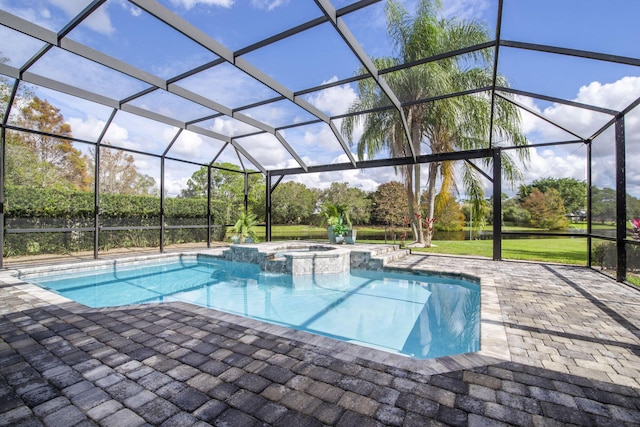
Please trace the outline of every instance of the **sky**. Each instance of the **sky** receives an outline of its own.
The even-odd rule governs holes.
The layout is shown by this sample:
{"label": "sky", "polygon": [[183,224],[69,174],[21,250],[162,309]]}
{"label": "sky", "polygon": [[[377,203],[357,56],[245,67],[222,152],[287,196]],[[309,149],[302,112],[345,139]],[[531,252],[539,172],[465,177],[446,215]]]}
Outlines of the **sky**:
{"label": "sky", "polygon": [[[601,0],[504,0],[501,35],[504,39],[640,58],[639,2],[635,0],[611,0],[604,8]],[[176,32],[126,0],[109,0],[69,34],[69,39],[134,66],[161,79],[168,79],[220,57]],[[640,97],[640,68],[630,66],[502,47],[499,53],[498,71],[517,89],[613,109],[621,110]],[[182,17],[230,51],[236,51],[289,28],[323,15],[313,0],[158,0],[159,4]],[[241,56],[292,92],[354,76],[361,65],[332,26],[327,23]],[[63,49],[53,48],[28,72],[78,86],[112,99],[121,100],[148,87],[145,83],[83,59]],[[278,96],[275,92],[226,62],[181,80],[176,85],[232,109]],[[176,134],[177,128],[119,111],[105,136],[112,145],[161,155]],[[586,146],[579,144],[531,149],[529,162],[522,167],[525,183],[545,177],[586,179]],[[78,139],[97,140],[112,110],[108,107],[82,100],[35,85],[35,93],[59,108]],[[281,130],[281,134],[308,165],[349,161],[328,124],[318,123]],[[52,31],[60,31],[90,0],[0,0],[0,9]],[[369,57],[393,56],[394,50],[387,37],[383,1],[344,17],[347,26]],[[586,139],[610,119],[608,115],[517,95],[515,100]],[[175,159],[209,162],[220,151],[218,160],[251,166],[251,162],[217,139],[184,130],[168,152]],[[132,101],[130,105],[187,122],[217,113],[166,91],[158,90]],[[392,168],[301,175],[290,178],[314,187],[327,188],[332,181],[345,182],[371,192],[381,183],[399,179]],[[483,23],[492,37],[495,32],[498,0],[442,0],[441,18],[473,20]],[[239,146],[268,168],[297,167],[298,163],[271,134],[237,139]],[[314,120],[314,116],[286,99],[273,104],[245,110],[241,113],[274,127]],[[345,113],[359,95],[355,84],[347,84],[300,96],[329,117]],[[42,47],[42,42],[0,26],[0,35],[5,41],[0,49],[9,66],[20,67]],[[628,192],[640,198],[640,169],[633,164],[640,152],[640,112],[637,108],[626,117]],[[595,186],[614,187],[613,138],[612,128],[593,142]],[[522,110],[522,124],[530,143],[574,140],[573,136]],[[259,130],[238,120],[220,117],[197,123],[202,128],[231,137]],[[197,167],[169,160],[165,172],[167,193],[177,194]],[[135,155],[138,170],[159,180],[159,160],[149,156]],[[332,0],[336,10],[350,4],[355,0]],[[416,0],[400,1],[409,12],[414,10]],[[362,127],[355,127],[354,138],[361,136]],[[384,158],[387,153],[380,153],[374,158]]]}

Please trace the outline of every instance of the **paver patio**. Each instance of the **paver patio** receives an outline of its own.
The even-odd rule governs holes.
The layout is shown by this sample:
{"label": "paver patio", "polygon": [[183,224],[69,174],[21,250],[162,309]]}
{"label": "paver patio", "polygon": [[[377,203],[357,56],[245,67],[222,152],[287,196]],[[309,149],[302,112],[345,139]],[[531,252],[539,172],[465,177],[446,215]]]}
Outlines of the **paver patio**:
{"label": "paver patio", "polygon": [[468,258],[411,254],[390,267],[465,273],[481,277],[483,288],[483,351],[475,355],[415,361],[369,349],[181,303],[91,309],[5,275],[0,290],[0,426],[70,426],[79,425],[126,426],[150,425],[301,426],[437,425],[484,426],[519,425],[640,425],[640,292],[586,268],[521,262],[497,262]]}

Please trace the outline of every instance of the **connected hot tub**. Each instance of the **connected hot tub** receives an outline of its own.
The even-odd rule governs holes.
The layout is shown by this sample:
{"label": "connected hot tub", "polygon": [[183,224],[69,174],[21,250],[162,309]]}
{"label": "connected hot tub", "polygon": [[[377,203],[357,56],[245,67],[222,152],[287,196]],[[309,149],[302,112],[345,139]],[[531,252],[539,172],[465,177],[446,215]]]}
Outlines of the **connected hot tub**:
{"label": "connected hot tub", "polygon": [[224,251],[223,256],[225,260],[259,264],[261,271],[283,273],[294,275],[342,273],[350,270],[350,250],[332,245],[326,245],[310,242],[272,242],[268,243],[231,245],[229,249]]}

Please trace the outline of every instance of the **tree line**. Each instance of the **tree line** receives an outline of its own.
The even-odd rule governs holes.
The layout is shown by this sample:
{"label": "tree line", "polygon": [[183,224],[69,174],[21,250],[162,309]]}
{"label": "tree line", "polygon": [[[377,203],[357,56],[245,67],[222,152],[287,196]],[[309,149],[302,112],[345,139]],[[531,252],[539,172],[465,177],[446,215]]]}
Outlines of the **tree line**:
{"label": "tree line", "polygon": [[[45,188],[53,187],[83,191],[93,191],[96,167],[96,147],[90,146],[87,155],[75,148],[70,140],[73,136],[71,126],[65,120],[59,109],[53,106],[47,101],[34,96],[16,114],[16,124],[22,128],[35,130],[32,132],[6,131],[5,181],[7,185],[18,185]],[[136,169],[134,157],[125,151],[110,147],[111,143],[107,140],[100,145],[99,159],[100,163],[99,174],[100,192],[112,194],[143,195],[159,194],[159,191],[154,178],[141,173]]]}
{"label": "tree line", "polygon": [[[112,147],[107,141],[83,154],[71,144],[72,130],[58,109],[45,100],[32,96],[15,115],[18,125],[37,131],[32,133],[12,131],[6,132],[5,183],[7,190],[7,216],[11,218],[41,217],[62,218],[67,214],[77,218],[86,216],[93,217],[93,191],[95,179],[96,149],[100,150],[100,193],[114,197],[103,197],[100,213],[103,219],[124,218],[159,218],[159,191],[153,178],[138,172],[132,155]],[[328,189],[307,188],[304,184],[292,181],[279,184],[272,195],[272,221],[277,224],[322,224],[321,207],[326,202],[348,206],[351,219],[355,224],[368,225],[408,226],[416,215],[408,197],[406,183],[392,182],[382,184],[373,192],[367,192],[344,183],[332,183]],[[583,219],[586,208],[586,182],[570,178],[544,178],[527,185],[521,185],[516,196],[510,198],[503,195],[503,221],[507,224],[551,230],[565,229],[570,219]],[[211,205],[212,221],[217,224],[232,224],[245,203],[261,222],[265,217],[265,178],[259,173],[247,173],[247,193],[245,198],[245,174],[241,173],[238,166],[228,163],[216,163],[211,170]],[[451,194],[451,189],[457,186],[449,182],[435,197],[434,208],[435,230],[457,231],[473,217],[474,227],[492,223],[492,199],[483,199],[478,209],[472,200],[459,202]],[[167,198],[167,206],[182,206],[176,210],[176,217],[193,218],[206,216],[208,166],[203,166],[193,174],[179,195]],[[592,192],[592,216],[595,221],[606,222],[615,220],[615,189],[593,187]],[[628,212],[631,217],[640,217],[640,203],[637,198],[627,195]],[[428,186],[420,197],[417,212],[429,212],[430,190]],[[21,191],[20,188],[57,189],[59,193]],[[72,199],[71,206],[57,199],[61,193]],[[20,201],[11,194],[20,194],[25,199]],[[187,203],[184,199],[201,199]]]}
{"label": "tree line", "polygon": [[[93,214],[92,192],[94,187],[96,150],[100,149],[99,188],[101,194],[140,197],[102,198],[101,215],[107,219],[117,204],[116,217],[159,217],[159,190],[153,178],[137,171],[132,154],[112,147],[107,141],[83,154],[71,144],[72,130],[58,109],[49,103],[24,91],[22,95],[26,100],[15,116],[19,126],[37,131],[32,133],[12,131],[6,132],[5,184],[8,189],[8,216],[15,218],[29,216],[38,217],[67,204],[45,199],[53,196],[46,192],[36,193],[24,192],[25,203],[16,203],[10,194],[18,194],[20,187],[64,190],[74,192],[74,202],[86,200],[84,207],[66,207],[76,217]],[[272,221],[277,224],[322,224],[321,207],[326,202],[348,206],[351,219],[356,225],[410,225],[419,211],[428,215],[431,195],[429,186],[420,194],[418,207],[412,210],[405,183],[393,182],[381,184],[376,191],[369,193],[344,183],[332,183],[328,189],[307,188],[304,184],[292,181],[279,184],[272,195]],[[565,229],[570,219],[585,219],[587,189],[586,182],[570,178],[543,178],[528,185],[521,185],[516,196],[510,198],[503,195],[503,221],[507,224],[551,230]],[[211,209],[213,222],[217,224],[232,224],[245,203],[245,174],[241,173],[238,166],[228,163],[216,163],[211,170]],[[434,206],[435,230],[458,231],[473,217],[474,226],[479,227],[492,222],[492,199],[470,200],[461,203],[451,196],[456,182],[449,182],[435,195]],[[593,187],[592,192],[592,219],[601,222],[613,221],[615,217],[615,189]],[[246,204],[261,222],[265,217],[265,180],[260,173],[249,173],[247,177]],[[186,186],[175,199],[206,199],[208,167],[204,165],[190,177]],[[206,203],[201,200],[190,204],[168,201],[166,206],[180,205],[178,217],[206,216]],[[628,214],[633,218],[640,217],[640,203],[637,198],[627,195]],[[31,206],[31,214],[26,214],[25,206]],[[4,85],[3,97],[9,96]],[[442,178],[451,181],[451,175]]]}

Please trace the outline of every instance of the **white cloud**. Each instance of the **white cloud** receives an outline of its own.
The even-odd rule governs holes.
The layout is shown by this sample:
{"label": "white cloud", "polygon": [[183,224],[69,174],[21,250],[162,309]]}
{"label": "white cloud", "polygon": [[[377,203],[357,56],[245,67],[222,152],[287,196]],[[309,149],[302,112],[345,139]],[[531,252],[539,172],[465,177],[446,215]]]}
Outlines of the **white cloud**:
{"label": "white cloud", "polygon": [[[640,77],[625,77],[615,82],[604,84],[596,82],[581,87],[573,101],[585,104],[598,106],[620,111],[636,100],[640,93]],[[588,138],[611,119],[610,115],[560,104],[554,104],[541,111],[530,99],[518,97],[518,101],[522,102],[556,123],[560,124],[578,135]],[[546,123],[541,125],[542,120],[524,117],[523,123],[525,131],[537,130],[550,139],[564,138],[567,134],[556,127]]]}
{"label": "white cloud", "polygon": [[[276,168],[285,161],[292,160],[292,167],[299,167],[298,163],[291,159],[291,155],[286,150],[274,136],[270,134],[263,134],[237,140],[238,144],[242,147],[258,162],[267,169]],[[247,167],[253,167],[249,165],[244,165]]]}
{"label": "white cloud", "polygon": [[61,49],[52,49],[39,60],[30,71],[43,76],[65,83],[78,86],[83,89],[88,90],[113,99],[121,99],[146,87],[142,82],[70,53]]}
{"label": "white cloud", "polygon": [[127,129],[118,125],[114,123],[111,123],[105,135],[104,140],[109,142],[113,145],[128,148],[135,145],[129,139],[129,133]]}
{"label": "white cloud", "polygon": [[[537,117],[535,115],[524,110],[521,110],[521,129],[526,135],[534,132],[549,133],[554,132],[555,126],[543,121]],[[538,106],[532,98],[517,95],[513,98],[517,103],[526,107],[539,114],[542,114],[542,110]]]}
{"label": "white cloud", "polygon": [[581,87],[578,94],[577,101],[595,105],[616,110],[621,110],[625,108],[637,99],[640,93],[640,76],[627,76],[615,82],[603,84],[599,82],[593,82],[586,86]]}
{"label": "white cloud", "polygon": [[[308,101],[313,105],[329,115],[330,116],[334,116],[346,113],[350,107],[358,97],[356,91],[352,88],[350,84],[343,84],[345,85],[335,86],[310,95]],[[322,83],[323,84],[327,84],[338,80],[336,76],[331,79]]]}
{"label": "white cloud", "polygon": [[251,0],[251,5],[259,9],[264,9],[270,11],[280,6],[285,5],[290,2],[288,0]]}
{"label": "white cloud", "polygon": [[67,121],[71,127],[74,137],[81,139],[92,141],[96,141],[107,123],[92,116],[90,116],[86,119],[83,119],[75,117],[70,117]]}
{"label": "white cloud", "polygon": [[[279,131],[284,138],[301,157],[307,157],[306,164],[311,165],[326,163],[330,162],[334,157],[345,152],[330,127],[324,122],[297,128],[283,130]],[[307,101],[331,116],[344,113],[357,97],[354,90],[348,85],[340,85],[307,97]],[[266,123],[279,122],[281,117],[291,117],[292,111],[285,108],[278,108],[272,109],[263,108],[255,112],[255,116]],[[354,131],[354,140],[358,140],[362,133],[362,127],[358,125]],[[335,125],[339,131],[341,124],[341,120],[336,120]],[[298,167],[297,163],[291,167]],[[229,134],[227,130],[223,133]],[[273,162],[266,162],[272,165]]]}
{"label": "white cloud", "polygon": [[165,180],[164,186],[166,193],[169,197],[174,197],[180,194],[181,190],[187,187],[187,182],[190,177],[184,177],[176,179],[170,177],[166,177]]}
{"label": "white cloud", "polygon": [[307,147],[319,147],[329,153],[333,153],[337,151],[341,150],[339,143],[329,126],[323,125],[319,131],[315,130],[309,130],[304,132],[303,141]]}
{"label": "white cloud", "polygon": [[459,20],[464,19],[480,19],[490,9],[496,7],[491,5],[489,1],[485,0],[442,0],[442,15],[447,18],[454,18]]}
{"label": "white cloud", "polygon": [[[84,22],[87,26],[97,32],[104,34],[112,34],[115,30],[111,22],[110,17],[107,12],[107,5],[99,8],[92,13]],[[63,10],[68,17],[75,17],[86,5],[86,1],[80,0],[47,0],[53,5]]]}
{"label": "white cloud", "polygon": [[[547,148],[539,151],[531,148],[531,160],[525,173],[525,182],[545,177],[570,177],[582,180],[586,180],[586,151],[582,145],[567,145]],[[629,76],[611,83],[593,82],[579,88],[574,101],[586,104],[595,105],[616,110],[622,110],[637,99],[640,94],[640,77]],[[612,116],[560,104],[553,104],[542,110],[530,99],[518,97],[518,101],[540,112],[545,116],[587,139],[610,120]],[[610,127],[592,143],[593,162],[592,173],[593,184],[599,187],[614,188],[616,167],[614,157],[615,143],[614,128]],[[567,138],[567,133],[527,114],[523,114],[523,128],[532,142],[560,141]],[[625,126],[627,169],[634,164],[634,159],[640,156],[640,110],[637,108],[625,117]],[[627,173],[627,192],[640,197],[640,173]]]}
{"label": "white cloud", "polygon": [[225,116],[221,117],[218,117],[213,120],[213,124],[208,128],[215,132],[228,136],[233,136],[256,132],[260,130],[239,120],[237,120]]}
{"label": "white cloud", "polygon": [[86,6],[87,2],[83,0],[48,0],[48,4],[49,3],[61,9],[69,16],[74,16],[77,14]]}
{"label": "white cloud", "polygon": [[[184,164],[177,162],[167,162],[165,166],[165,173],[164,188],[167,195],[172,196],[178,195],[181,191],[187,187],[187,183],[195,171],[199,169],[199,167]],[[159,177],[156,178],[159,188]]]}
{"label": "white cloud", "polygon": [[106,7],[100,7],[89,16],[84,22],[88,27],[97,32],[102,34],[109,35],[113,34],[116,31],[112,23]]}
{"label": "white cloud", "polygon": [[552,149],[538,149],[534,148],[530,149],[530,159],[526,167],[523,171],[525,183],[545,177],[566,178],[574,178],[580,180],[586,180],[586,149],[580,146],[570,146],[574,149],[568,153]]}
{"label": "white cloud", "polygon": [[[183,131],[180,136],[179,143],[175,143],[172,147],[171,153],[174,154],[174,153],[186,155],[191,155],[195,157],[199,157],[198,153],[201,151],[203,144],[203,139],[196,133],[188,131]],[[175,136],[175,129],[166,129],[164,133],[165,139],[170,140]]]}
{"label": "white cloud", "polygon": [[194,7],[199,4],[206,6],[217,6],[221,7],[230,8],[235,2],[235,0],[171,0],[171,4],[182,7],[188,10]]}
{"label": "white cloud", "polygon": [[[376,190],[380,184],[400,179],[395,174],[393,168],[376,168],[367,170],[357,169],[352,169],[340,171],[325,172],[321,173],[302,174],[295,176],[288,176],[285,180],[300,182],[311,188],[328,189],[333,182],[347,182],[350,187],[358,188],[364,191],[371,192]],[[347,155],[343,154],[336,157],[329,163],[349,163]]]}
{"label": "white cloud", "polygon": [[233,108],[237,106],[247,105],[257,101],[263,100],[273,96],[274,92],[255,79],[240,71],[230,64],[224,63],[211,68],[184,79],[179,82],[179,86],[203,95],[226,106]]}
{"label": "white cloud", "polygon": [[310,188],[328,189],[332,182],[347,182],[350,187],[358,188],[368,192],[375,191],[382,182],[378,181],[375,177],[369,177],[360,170],[348,170],[346,171],[329,172],[320,174],[303,174],[293,177],[289,177],[288,180],[299,182]]}
{"label": "white cloud", "polygon": [[[358,98],[357,94],[353,87],[349,84],[345,84],[338,86],[332,87],[311,95],[307,99],[310,103],[330,116],[337,116],[347,113],[349,109]],[[328,148],[336,149],[337,140],[329,128],[326,128],[321,134],[315,135],[309,134],[305,135],[305,142],[311,144],[318,143]],[[364,127],[362,123],[356,123],[353,130],[352,139],[355,142],[359,141],[364,131]],[[343,119],[334,120],[337,128],[340,131]],[[337,81],[337,77],[335,77],[321,84],[325,84]],[[317,135],[317,142],[314,140]],[[350,142],[345,140],[346,144]]]}
{"label": "white cloud", "polygon": [[0,51],[0,56],[8,59],[7,65],[18,67],[23,66],[25,62],[29,60],[33,54],[37,52],[42,47],[42,42],[18,32],[14,31],[2,26],[0,29],[0,38],[3,42]]}

